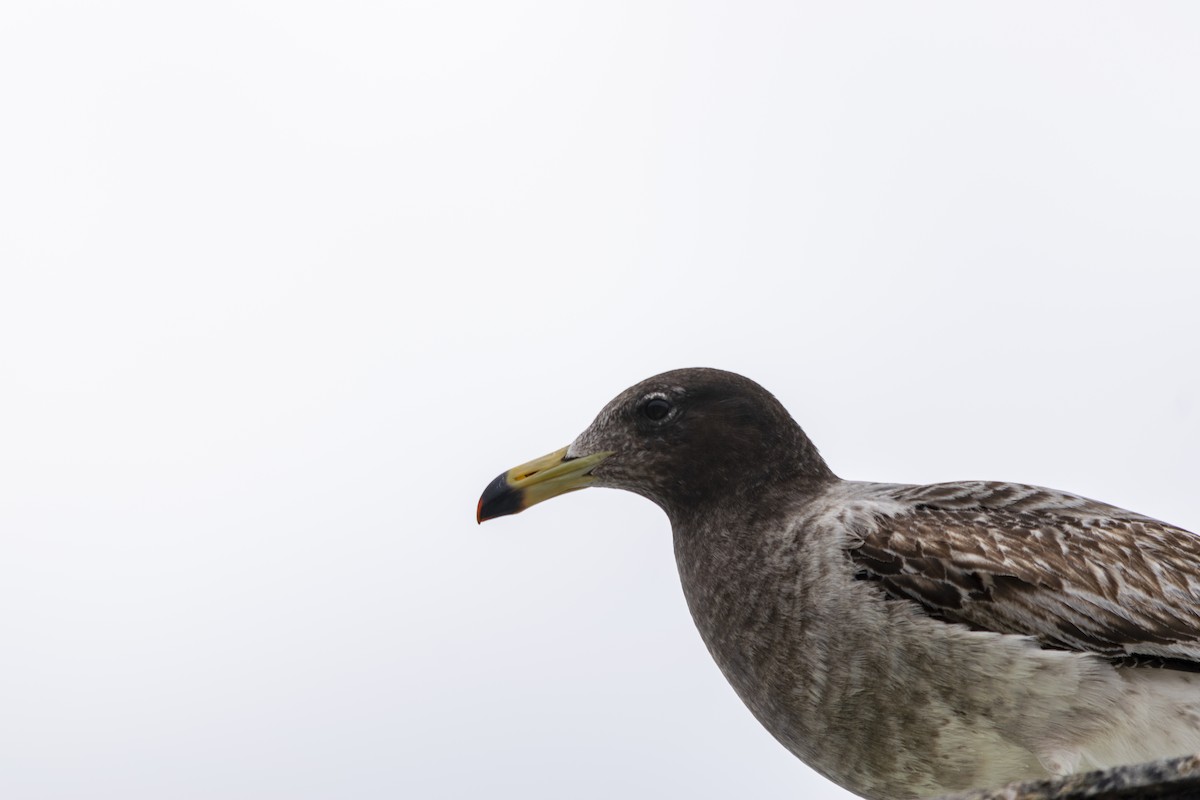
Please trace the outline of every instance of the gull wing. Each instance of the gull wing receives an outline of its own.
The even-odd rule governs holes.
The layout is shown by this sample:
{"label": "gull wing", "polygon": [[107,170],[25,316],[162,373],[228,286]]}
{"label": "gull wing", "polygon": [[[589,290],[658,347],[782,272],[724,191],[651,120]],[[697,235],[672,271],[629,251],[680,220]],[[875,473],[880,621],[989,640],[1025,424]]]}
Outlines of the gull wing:
{"label": "gull wing", "polygon": [[1119,663],[1150,664],[1200,670],[1200,537],[1172,525],[1085,498],[1038,487],[1004,483],[968,482],[889,488],[888,497],[900,511],[882,512],[855,533],[849,554],[859,579],[877,581],[890,597],[916,602],[932,617],[985,630],[1036,637],[1044,646],[1104,655]]}

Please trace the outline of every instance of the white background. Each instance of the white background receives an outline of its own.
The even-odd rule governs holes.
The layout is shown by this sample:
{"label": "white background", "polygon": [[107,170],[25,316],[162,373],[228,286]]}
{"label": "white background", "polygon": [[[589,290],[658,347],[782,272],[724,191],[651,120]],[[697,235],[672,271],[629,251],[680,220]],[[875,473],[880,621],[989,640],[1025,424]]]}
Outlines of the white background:
{"label": "white background", "polygon": [[831,798],[848,796],[796,761],[753,721],[709,659],[681,600],[665,517],[647,501],[617,492],[585,491],[477,528],[477,494],[497,472],[568,443],[619,389],[661,370],[706,364],[746,373],[780,396],[843,477],[911,482],[974,478],[1021,480],[1075,491],[1200,529],[1200,419],[1200,14],[1193,3],[268,3],[10,3],[0,17],[0,790],[4,798]]}

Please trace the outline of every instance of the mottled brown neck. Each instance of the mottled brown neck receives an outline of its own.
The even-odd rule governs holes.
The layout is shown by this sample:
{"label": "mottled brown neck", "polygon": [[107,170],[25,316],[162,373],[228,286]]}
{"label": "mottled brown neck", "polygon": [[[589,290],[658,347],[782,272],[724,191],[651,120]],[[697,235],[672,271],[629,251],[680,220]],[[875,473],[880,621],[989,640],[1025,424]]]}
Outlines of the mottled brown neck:
{"label": "mottled brown neck", "polygon": [[671,480],[658,487],[661,495],[655,498],[676,526],[687,526],[698,520],[711,520],[719,515],[744,522],[770,506],[762,501],[769,494],[791,499],[807,495],[815,495],[837,478],[799,426],[788,417],[787,425],[774,430],[775,437],[753,441],[730,439],[707,442],[715,456],[700,468],[680,470]]}

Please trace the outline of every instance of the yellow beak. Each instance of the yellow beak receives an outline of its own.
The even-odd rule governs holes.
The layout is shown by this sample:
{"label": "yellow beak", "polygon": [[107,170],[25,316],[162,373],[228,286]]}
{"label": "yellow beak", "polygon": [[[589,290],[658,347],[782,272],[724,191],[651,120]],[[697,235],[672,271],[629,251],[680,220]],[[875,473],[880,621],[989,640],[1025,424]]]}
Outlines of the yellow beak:
{"label": "yellow beak", "polygon": [[577,458],[566,458],[567,447],[504,472],[489,484],[481,496],[477,508],[477,522],[519,512],[531,506],[561,494],[585,488],[593,482],[591,471],[613,453],[604,451]]}

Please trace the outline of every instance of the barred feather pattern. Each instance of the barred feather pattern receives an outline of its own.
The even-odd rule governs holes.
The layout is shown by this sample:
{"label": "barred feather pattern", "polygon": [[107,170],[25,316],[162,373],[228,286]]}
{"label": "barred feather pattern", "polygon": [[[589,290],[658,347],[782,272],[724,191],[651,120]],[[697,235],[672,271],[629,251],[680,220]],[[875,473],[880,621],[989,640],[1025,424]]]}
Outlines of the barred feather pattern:
{"label": "barred feather pattern", "polygon": [[[713,658],[749,709],[784,746],[815,769],[853,791],[873,800],[934,797],[953,792],[1200,751],[1200,673],[1178,669],[1114,668],[1113,659],[1134,654],[1183,663],[1189,651],[1182,635],[1159,656],[1132,642],[1126,650],[1116,644],[1141,611],[1116,609],[1116,602],[1137,602],[1126,591],[1109,604],[1120,623],[1098,624],[1060,615],[1054,592],[1076,593],[1070,570],[1057,563],[1089,558],[1082,539],[1074,536],[1065,556],[1004,542],[1023,539],[993,507],[1043,520],[1038,529],[1050,535],[1052,509],[1103,539],[1104,520],[1154,526],[1163,524],[1068,494],[1001,483],[915,487],[833,480],[817,486],[780,486],[776,496],[763,496],[760,508],[775,508],[776,517],[753,517],[745,507],[726,507],[674,526],[676,555],[687,605]],[[974,587],[1004,582],[1015,571],[1044,585],[1020,606],[994,591],[989,601]],[[944,512],[977,522],[963,527],[953,515],[933,524],[935,498]],[[1064,632],[1100,645],[1091,650],[1068,647]],[[975,527],[1000,543],[974,547]]]}
{"label": "barred feather pattern", "polygon": [[895,502],[897,513],[876,515],[870,525],[859,527],[849,553],[861,579],[876,580],[890,596],[914,601],[934,617],[984,630],[1034,636],[1043,646],[1104,655],[1121,664],[1163,665],[1200,670],[1200,537],[1167,523],[1064,492],[1012,483],[961,482],[923,486],[879,486],[880,494]]}

